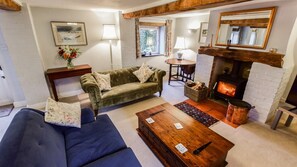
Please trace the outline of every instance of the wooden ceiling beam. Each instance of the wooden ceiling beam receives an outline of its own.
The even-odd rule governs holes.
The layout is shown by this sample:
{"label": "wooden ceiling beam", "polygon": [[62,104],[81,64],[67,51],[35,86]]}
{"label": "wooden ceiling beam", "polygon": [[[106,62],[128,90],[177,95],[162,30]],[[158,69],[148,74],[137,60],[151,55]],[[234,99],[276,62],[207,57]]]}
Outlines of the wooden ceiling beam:
{"label": "wooden ceiling beam", "polygon": [[173,2],[159,6],[141,10],[128,13],[124,13],[123,16],[125,19],[136,18],[144,17],[157,16],[163,15],[174,14],[180,12],[193,10],[210,8],[227,5],[244,2],[251,0],[178,0],[180,1]]}
{"label": "wooden ceiling beam", "polygon": [[12,11],[19,11],[21,10],[21,6],[14,2],[15,1],[9,0],[0,0],[0,9]]}

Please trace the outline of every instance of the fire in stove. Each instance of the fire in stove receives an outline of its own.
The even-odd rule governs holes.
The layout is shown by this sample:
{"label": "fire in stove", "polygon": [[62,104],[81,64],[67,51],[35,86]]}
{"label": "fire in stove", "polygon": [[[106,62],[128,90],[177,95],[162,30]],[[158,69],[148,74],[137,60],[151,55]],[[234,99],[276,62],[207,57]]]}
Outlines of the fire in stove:
{"label": "fire in stove", "polygon": [[230,84],[232,83],[228,83],[221,81],[218,82],[217,92],[221,93],[222,94],[226,95],[230,97],[234,97],[236,92],[236,85]]}
{"label": "fire in stove", "polygon": [[214,97],[216,98],[227,99],[237,99],[242,100],[246,84],[247,84],[247,79],[244,78],[239,74],[241,67],[242,62],[234,60],[233,63],[232,70],[230,74],[225,73],[227,74],[218,75],[217,81],[215,85],[214,93]]}

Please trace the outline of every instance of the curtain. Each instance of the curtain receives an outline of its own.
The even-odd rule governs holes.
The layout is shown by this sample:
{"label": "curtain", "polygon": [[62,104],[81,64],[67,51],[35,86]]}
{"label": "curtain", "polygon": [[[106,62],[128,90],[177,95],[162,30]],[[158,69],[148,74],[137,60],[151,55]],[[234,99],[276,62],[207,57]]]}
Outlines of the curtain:
{"label": "curtain", "polygon": [[135,27],[136,41],[136,59],[140,57],[141,56],[140,43],[140,25],[139,20],[137,17],[135,20]]}
{"label": "curtain", "polygon": [[171,55],[172,53],[172,20],[166,20],[166,52],[165,56],[167,56],[167,57]]}

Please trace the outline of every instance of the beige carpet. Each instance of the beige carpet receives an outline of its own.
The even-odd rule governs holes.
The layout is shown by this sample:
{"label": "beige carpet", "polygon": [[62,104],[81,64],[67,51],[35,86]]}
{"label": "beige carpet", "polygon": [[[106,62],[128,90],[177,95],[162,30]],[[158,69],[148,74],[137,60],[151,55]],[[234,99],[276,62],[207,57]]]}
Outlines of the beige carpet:
{"label": "beige carpet", "polygon": [[14,107],[13,104],[9,104],[9,105],[0,106],[0,117],[4,117],[9,116]]}
{"label": "beige carpet", "polygon": [[[288,128],[284,126],[286,116],[284,114],[279,124],[277,130],[271,130],[269,125],[250,121],[248,123],[237,128],[233,128],[222,122],[217,123],[210,128],[235,144],[235,146],[230,150],[226,159],[229,167],[291,167],[296,166],[297,162],[297,119],[293,120],[292,125]],[[153,96],[126,104],[108,108],[101,110],[99,114],[108,114],[126,142],[128,146],[132,148],[140,162],[145,167],[156,167],[163,166],[137,134],[136,129],[138,125],[135,113],[163,103],[168,102],[173,105],[188,99],[183,94],[183,84],[174,81],[170,87],[165,80],[162,97]],[[84,94],[79,96],[74,101],[79,100],[83,106],[90,106],[88,99],[88,95]]]}
{"label": "beige carpet", "polygon": [[163,98],[153,97],[143,101],[132,104],[115,109],[111,111],[105,112],[99,114],[105,114],[107,113],[121,134],[127,145],[132,148],[138,159],[143,166],[151,167],[155,167],[162,166],[160,162],[146,145],[142,140],[137,133],[136,129],[138,125],[137,120],[135,113],[152,107],[161,104],[165,102],[165,101],[161,99]]}

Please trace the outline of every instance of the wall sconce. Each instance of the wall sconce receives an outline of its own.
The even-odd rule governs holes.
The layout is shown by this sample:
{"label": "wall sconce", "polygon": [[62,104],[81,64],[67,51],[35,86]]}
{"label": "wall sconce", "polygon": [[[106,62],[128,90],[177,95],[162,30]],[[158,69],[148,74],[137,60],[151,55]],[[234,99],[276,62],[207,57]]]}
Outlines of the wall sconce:
{"label": "wall sconce", "polygon": [[188,33],[192,34],[197,32],[197,29],[195,29],[191,28],[193,29],[188,29]]}

